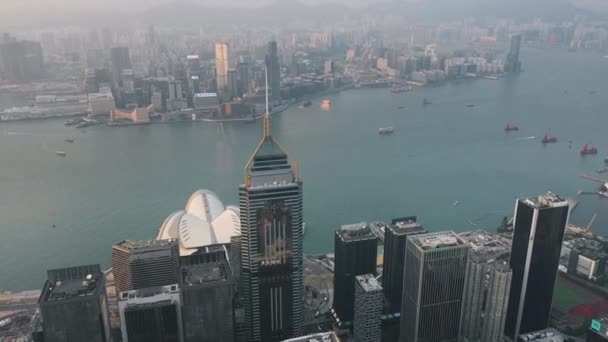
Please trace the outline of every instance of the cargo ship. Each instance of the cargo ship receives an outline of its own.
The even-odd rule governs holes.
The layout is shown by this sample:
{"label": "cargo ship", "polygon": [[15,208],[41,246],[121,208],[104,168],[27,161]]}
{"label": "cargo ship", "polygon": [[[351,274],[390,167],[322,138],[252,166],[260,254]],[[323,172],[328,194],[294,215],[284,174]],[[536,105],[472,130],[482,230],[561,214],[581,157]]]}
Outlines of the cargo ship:
{"label": "cargo ship", "polygon": [[553,136],[549,135],[551,134],[546,133],[543,138],[542,141],[543,144],[554,143],[556,143],[557,142],[557,138]]}
{"label": "cargo ship", "polygon": [[507,132],[512,131],[517,131],[519,130],[518,126],[514,125],[512,125],[509,123],[505,126],[504,130]]}
{"label": "cargo ship", "polygon": [[581,155],[594,155],[598,153],[598,152],[597,148],[593,147],[589,147],[588,143],[587,145],[586,143],[581,150],[581,152],[580,150]]}

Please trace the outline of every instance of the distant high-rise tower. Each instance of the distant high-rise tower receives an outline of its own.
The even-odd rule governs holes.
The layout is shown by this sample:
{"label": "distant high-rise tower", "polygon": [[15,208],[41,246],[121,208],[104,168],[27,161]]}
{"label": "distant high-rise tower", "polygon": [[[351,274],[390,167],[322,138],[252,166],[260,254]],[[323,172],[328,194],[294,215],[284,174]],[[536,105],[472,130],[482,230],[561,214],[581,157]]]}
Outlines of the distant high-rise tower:
{"label": "distant high-rise tower", "polygon": [[24,41],[13,41],[8,38],[2,43],[0,43],[0,79],[19,81],[31,81],[43,77],[44,73],[43,51],[40,42]]}
{"label": "distant high-rise tower", "polygon": [[53,342],[80,341],[105,342],[110,341],[109,322],[104,276],[100,269],[99,265],[89,265],[48,271],[48,278],[42,290],[39,301],[39,305],[42,318],[44,341]]}
{"label": "distant high-rise tower", "polygon": [[453,232],[444,232],[412,235],[408,237],[406,248],[406,266],[400,334],[400,341],[405,342],[442,341],[458,341],[462,302],[466,272],[468,252],[469,248],[463,240]]}
{"label": "distant high-rise tower", "polygon": [[335,250],[334,295],[333,311],[336,318],[341,322],[352,322],[354,317],[355,276],[365,274],[372,274],[376,272],[377,247],[378,240],[367,223],[359,223],[357,224],[345,225],[335,232]]}
{"label": "distant high-rise tower", "polygon": [[231,99],[235,97],[239,96],[238,88],[238,84],[237,71],[233,69],[229,69],[231,70],[228,70],[228,88],[229,96]]}
{"label": "distant high-rise tower", "polygon": [[522,38],[521,34],[515,34],[511,36],[510,49],[506,59],[505,68],[505,72],[516,73],[521,70],[521,63],[519,59],[521,43]]}
{"label": "distant high-rise tower", "polygon": [[120,292],[145,288],[169,285],[178,283],[179,254],[178,241],[175,239],[171,240],[137,241],[124,240],[112,246],[112,263],[116,288],[117,292]]}
{"label": "distant high-rise tower", "polygon": [[400,312],[401,308],[403,288],[403,281],[405,265],[405,248],[408,235],[417,234],[426,232],[422,226],[416,222],[416,217],[406,217],[408,218],[395,219],[392,224],[385,228],[384,245],[384,256],[383,275],[382,282],[385,296],[389,305],[388,309],[390,314]]}
{"label": "distant high-rise tower", "polygon": [[510,263],[513,273],[505,327],[505,336],[515,341],[522,334],[547,328],[551,309],[554,288],[564,233],[568,222],[569,208],[568,202],[555,194],[550,193],[535,198],[521,199],[516,202],[513,239]]}
{"label": "distant high-rise tower", "polygon": [[217,90],[220,94],[221,98],[228,90],[228,76],[229,62],[229,58],[228,43],[219,42],[215,44],[216,71]]}
{"label": "distant high-rise tower", "polygon": [[269,72],[270,80],[270,87],[272,91],[272,97],[273,101],[281,101],[280,78],[280,67],[277,48],[277,41],[271,41],[268,45],[268,50],[266,58],[266,66]]}
{"label": "distant high-rise tower", "polygon": [[230,266],[227,257],[226,247],[219,245],[203,247],[197,254],[180,257],[181,263],[180,281],[182,305],[182,317],[184,328],[184,342],[213,341],[224,341],[229,342],[234,340],[233,311],[233,286]]}
{"label": "distant high-rise tower", "polygon": [[353,336],[355,341],[360,342],[375,342],[380,341],[381,336],[382,324],[381,318],[383,306],[383,296],[382,287],[373,274],[364,274],[355,277],[354,319],[353,326]]}
{"label": "distant high-rise tower", "polygon": [[110,52],[111,61],[112,67],[112,72],[113,80],[115,84],[121,84],[122,80],[122,71],[128,69],[132,69],[132,66],[129,53],[129,47],[113,47]]}
{"label": "distant high-rise tower", "polygon": [[298,174],[297,163],[290,158],[288,152],[273,138],[270,117],[268,111],[268,92],[266,92],[266,114],[264,120],[264,131],[262,139],[246,166],[244,183],[240,187],[241,243],[241,285],[248,341],[277,341],[302,334],[304,294],[303,273],[302,227],[303,223],[302,183]]}

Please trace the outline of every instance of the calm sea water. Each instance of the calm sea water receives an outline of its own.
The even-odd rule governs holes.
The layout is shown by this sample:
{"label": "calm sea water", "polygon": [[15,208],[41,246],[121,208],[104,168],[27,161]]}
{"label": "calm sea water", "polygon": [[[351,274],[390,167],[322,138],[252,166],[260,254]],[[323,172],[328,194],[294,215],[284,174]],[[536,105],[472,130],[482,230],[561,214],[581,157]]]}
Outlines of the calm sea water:
{"label": "calm sea water", "polygon": [[[441,87],[418,89],[408,94],[393,94],[386,89],[350,91],[328,97],[332,103],[330,112],[319,109],[320,98],[306,110],[294,107],[274,118],[274,133],[299,162],[304,183],[307,230],[304,247],[307,254],[333,250],[333,231],[342,224],[386,219],[413,214],[430,230],[452,229],[460,231],[482,228],[494,230],[503,216],[512,214],[516,198],[552,190],[565,196],[574,196],[578,190],[594,190],[597,184],[579,178],[579,174],[603,167],[603,157],[608,154],[607,84],[608,60],[595,55],[529,50],[523,53],[526,72],[514,78],[455,82]],[[62,120],[0,124],[0,289],[17,290],[40,288],[48,268],[91,263],[109,264],[112,244],[123,239],[152,239],[166,216],[184,206],[189,194],[201,187],[215,191],[226,204],[238,204],[237,186],[242,182],[244,165],[261,136],[261,124],[216,124],[186,123],[115,128],[101,127],[86,128],[86,132],[63,126]],[[592,229],[608,235],[608,200],[583,196],[572,221],[584,225],[595,212],[600,216]],[[583,158],[577,152],[584,143],[591,143],[600,149],[600,155]],[[539,140],[547,129],[560,139],[558,144],[543,147]],[[507,134],[502,130],[507,121],[520,125],[520,131]],[[377,127],[395,126],[394,135],[378,136]],[[433,105],[422,107],[422,98],[432,99]],[[57,149],[67,152],[67,158],[56,157]],[[76,139],[74,145],[63,141],[69,137]]]}

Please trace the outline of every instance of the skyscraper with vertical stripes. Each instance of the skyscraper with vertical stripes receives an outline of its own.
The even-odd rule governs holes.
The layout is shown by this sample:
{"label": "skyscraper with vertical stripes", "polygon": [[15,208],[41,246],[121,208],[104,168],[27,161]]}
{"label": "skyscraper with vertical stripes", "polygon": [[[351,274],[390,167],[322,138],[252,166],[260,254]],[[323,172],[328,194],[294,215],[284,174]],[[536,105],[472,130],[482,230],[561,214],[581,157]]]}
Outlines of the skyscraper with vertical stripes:
{"label": "skyscraper with vertical stripes", "polygon": [[[262,139],[246,165],[244,173],[244,183],[239,187],[241,226],[241,287],[247,332],[247,341],[278,341],[297,336],[302,335],[303,307],[304,302],[302,232],[303,221],[302,206],[302,183],[298,175],[297,164],[272,135],[271,121],[268,112],[268,92],[266,92],[266,112]],[[268,83],[268,69],[265,76]]]}

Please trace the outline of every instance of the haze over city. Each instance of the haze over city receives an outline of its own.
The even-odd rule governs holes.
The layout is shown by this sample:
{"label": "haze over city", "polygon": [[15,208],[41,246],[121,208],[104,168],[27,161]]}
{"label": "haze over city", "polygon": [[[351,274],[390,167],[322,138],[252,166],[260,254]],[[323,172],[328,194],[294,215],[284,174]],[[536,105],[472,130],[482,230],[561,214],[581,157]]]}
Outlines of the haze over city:
{"label": "haze over city", "polygon": [[72,0],[0,0],[0,341],[107,342],[283,341],[288,342],[553,342],[608,341],[608,96],[608,3],[601,0],[223,0],[113,0],[88,2]]}

